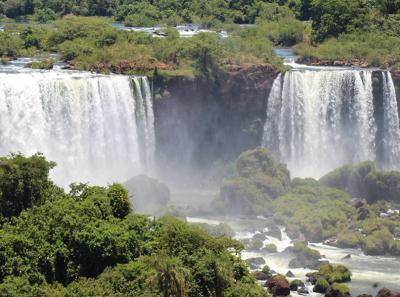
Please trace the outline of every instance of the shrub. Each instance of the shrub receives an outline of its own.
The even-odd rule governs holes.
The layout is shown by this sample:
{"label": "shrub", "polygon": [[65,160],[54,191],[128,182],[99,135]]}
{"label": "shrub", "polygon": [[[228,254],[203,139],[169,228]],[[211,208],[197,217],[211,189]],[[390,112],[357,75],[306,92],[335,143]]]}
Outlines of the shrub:
{"label": "shrub", "polygon": [[313,291],[317,293],[326,293],[328,289],[329,285],[329,283],[323,278],[318,278],[314,286]]}

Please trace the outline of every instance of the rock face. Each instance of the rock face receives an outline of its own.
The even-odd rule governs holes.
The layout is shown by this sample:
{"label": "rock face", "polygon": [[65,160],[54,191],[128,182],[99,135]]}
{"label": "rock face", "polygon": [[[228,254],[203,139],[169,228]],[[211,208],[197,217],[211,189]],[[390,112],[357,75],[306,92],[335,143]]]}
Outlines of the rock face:
{"label": "rock face", "polygon": [[165,169],[176,168],[184,169],[208,166],[218,159],[234,158],[241,152],[251,147],[255,147],[261,143],[266,112],[267,100],[273,81],[277,75],[276,71],[269,65],[256,65],[258,66],[240,67],[231,66],[228,72],[217,79],[197,78],[193,80],[181,77],[165,79],[156,76],[154,80],[154,95],[155,125],[157,148],[157,164],[161,164]]}

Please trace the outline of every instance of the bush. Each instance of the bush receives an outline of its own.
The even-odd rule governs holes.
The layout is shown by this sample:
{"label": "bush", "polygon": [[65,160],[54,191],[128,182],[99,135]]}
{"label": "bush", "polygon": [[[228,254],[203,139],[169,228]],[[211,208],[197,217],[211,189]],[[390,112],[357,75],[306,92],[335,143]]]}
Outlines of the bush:
{"label": "bush", "polygon": [[269,253],[276,253],[277,251],[277,246],[274,244],[266,244],[264,248],[262,249],[268,252]]}
{"label": "bush", "polygon": [[54,64],[54,60],[50,59],[46,59],[48,60],[36,61],[32,62],[31,68],[34,69],[51,70],[53,68]]}
{"label": "bush", "polygon": [[26,157],[20,154],[14,154],[7,157],[0,158],[0,211],[2,216],[9,217],[19,215],[22,211],[35,205],[41,205],[52,196],[51,190],[56,192],[56,188],[49,178],[49,173],[51,169],[55,167],[56,163],[47,161],[41,154],[36,154],[30,157]]}
{"label": "bush", "polygon": [[326,279],[322,278],[318,278],[314,286],[313,291],[317,293],[326,293],[328,289],[329,285],[329,284]]}
{"label": "bush", "polygon": [[378,230],[369,235],[364,238],[363,242],[364,246],[364,250],[367,255],[381,255],[389,253],[392,250],[394,242],[393,235],[386,229],[382,229],[384,230]]}

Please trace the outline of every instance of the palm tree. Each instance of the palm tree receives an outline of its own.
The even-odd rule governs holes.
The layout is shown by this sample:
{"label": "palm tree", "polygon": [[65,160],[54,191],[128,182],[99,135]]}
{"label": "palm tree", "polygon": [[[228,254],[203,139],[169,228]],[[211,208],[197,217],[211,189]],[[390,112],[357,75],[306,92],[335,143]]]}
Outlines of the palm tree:
{"label": "palm tree", "polygon": [[189,271],[184,268],[179,258],[164,256],[166,255],[155,255],[147,258],[148,262],[155,270],[156,274],[149,279],[149,283],[151,287],[155,288],[162,292],[164,297],[182,297],[186,296],[189,288]]}

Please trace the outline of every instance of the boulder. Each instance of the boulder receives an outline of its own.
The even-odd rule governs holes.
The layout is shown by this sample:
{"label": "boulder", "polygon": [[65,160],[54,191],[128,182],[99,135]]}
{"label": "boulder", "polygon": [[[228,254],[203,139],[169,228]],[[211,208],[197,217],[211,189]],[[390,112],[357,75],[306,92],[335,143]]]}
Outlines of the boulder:
{"label": "boulder", "polygon": [[251,274],[254,276],[256,280],[261,281],[265,281],[271,277],[272,276],[268,274],[261,271],[253,271]]}
{"label": "boulder", "polygon": [[325,297],[351,297],[349,289],[346,285],[334,283],[333,285],[329,286],[329,287],[325,295]]}
{"label": "boulder", "polygon": [[351,259],[351,254],[349,254],[344,257],[342,258],[345,259]]}
{"label": "boulder", "polygon": [[286,274],[286,277],[292,278],[295,277],[295,276],[292,271],[289,270]]}
{"label": "boulder", "polygon": [[386,288],[382,288],[378,293],[376,297],[400,297],[400,292],[398,292],[392,291]]}
{"label": "boulder", "polygon": [[277,253],[277,246],[274,244],[268,244],[261,250],[266,252],[269,253]]}
{"label": "boulder", "polygon": [[126,182],[124,184],[130,195],[132,200],[134,209],[135,209],[141,212],[148,212],[152,213],[156,211],[161,207],[165,207],[170,199],[170,192],[168,187],[164,184],[153,178],[143,175],[138,176],[134,177]]}
{"label": "boulder", "polygon": [[286,296],[290,295],[290,285],[288,281],[284,276],[280,275],[277,275],[273,277],[269,279],[268,279],[265,285],[273,295],[274,296]]}
{"label": "boulder", "polygon": [[302,295],[309,295],[309,291],[304,287],[303,288],[299,288],[297,291],[297,294]]}
{"label": "boulder", "polygon": [[250,258],[245,260],[246,264],[251,268],[249,269],[257,269],[261,266],[265,264],[266,264],[264,258],[260,257],[253,257],[255,258]]}
{"label": "boulder", "polygon": [[268,227],[268,231],[265,232],[266,235],[276,238],[280,240],[282,240],[282,234],[280,229],[276,226],[273,225]]}
{"label": "boulder", "polygon": [[293,280],[290,284],[290,290],[293,291],[297,291],[297,292],[301,289],[305,288],[305,284],[300,280],[298,279]]}

